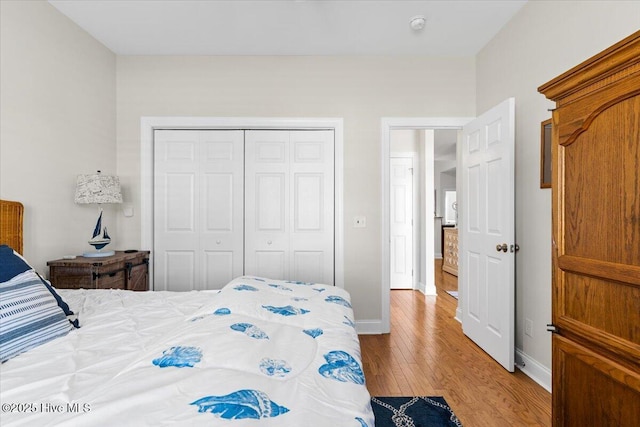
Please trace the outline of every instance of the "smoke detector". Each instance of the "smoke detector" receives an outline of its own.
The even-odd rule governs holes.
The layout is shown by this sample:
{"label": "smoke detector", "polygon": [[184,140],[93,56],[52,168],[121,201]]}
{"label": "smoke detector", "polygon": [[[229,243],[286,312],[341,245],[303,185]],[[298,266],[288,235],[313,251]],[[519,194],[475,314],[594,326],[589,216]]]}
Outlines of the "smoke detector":
{"label": "smoke detector", "polygon": [[413,17],[412,17],[410,21],[410,26],[412,30],[417,31],[424,29],[426,23],[426,19],[425,16],[421,15],[417,15]]}

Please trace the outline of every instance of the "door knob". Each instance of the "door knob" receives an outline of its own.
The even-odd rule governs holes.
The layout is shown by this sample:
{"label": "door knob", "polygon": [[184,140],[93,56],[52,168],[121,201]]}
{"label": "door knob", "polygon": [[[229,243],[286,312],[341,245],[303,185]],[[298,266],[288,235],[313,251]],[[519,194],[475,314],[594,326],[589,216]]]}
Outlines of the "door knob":
{"label": "door knob", "polygon": [[508,247],[506,243],[502,243],[504,244],[499,245],[501,244],[496,245],[496,249],[498,252],[502,251],[506,253],[508,249]]}
{"label": "door knob", "polygon": [[269,239],[267,242],[268,245],[271,245],[272,243],[271,239],[270,241]]}

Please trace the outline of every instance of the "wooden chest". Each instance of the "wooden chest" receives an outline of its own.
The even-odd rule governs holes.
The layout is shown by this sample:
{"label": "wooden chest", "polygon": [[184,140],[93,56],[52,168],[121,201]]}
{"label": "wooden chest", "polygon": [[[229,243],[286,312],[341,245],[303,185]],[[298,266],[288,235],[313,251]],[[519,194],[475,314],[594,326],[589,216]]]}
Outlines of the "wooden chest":
{"label": "wooden chest", "polygon": [[442,269],[447,272],[456,276],[458,275],[458,228],[444,228],[443,255],[443,264]]}
{"label": "wooden chest", "polygon": [[148,291],[148,273],[149,251],[141,251],[129,253],[118,251],[112,256],[101,258],[92,258],[78,257],[74,259],[61,259],[47,262],[49,269],[49,277],[52,284],[55,288],[77,289],[81,288],[90,289],[119,289],[141,291]]}

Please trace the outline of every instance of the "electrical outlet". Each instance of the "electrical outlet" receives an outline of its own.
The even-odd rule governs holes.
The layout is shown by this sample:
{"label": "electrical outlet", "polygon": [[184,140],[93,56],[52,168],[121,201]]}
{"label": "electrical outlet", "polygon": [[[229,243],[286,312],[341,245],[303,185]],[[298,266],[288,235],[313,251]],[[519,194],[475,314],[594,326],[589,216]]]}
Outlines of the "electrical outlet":
{"label": "electrical outlet", "polygon": [[366,226],[366,217],[362,216],[358,216],[354,217],[353,227],[356,228],[365,228]]}
{"label": "electrical outlet", "polygon": [[533,337],[533,323],[531,319],[525,319],[525,335],[530,336],[528,337]]}

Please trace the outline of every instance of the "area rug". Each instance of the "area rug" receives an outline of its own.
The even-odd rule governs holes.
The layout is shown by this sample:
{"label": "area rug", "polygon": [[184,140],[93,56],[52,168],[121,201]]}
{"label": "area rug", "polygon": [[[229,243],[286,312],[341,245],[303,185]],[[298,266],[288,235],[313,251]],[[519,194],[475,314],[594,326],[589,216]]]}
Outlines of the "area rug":
{"label": "area rug", "polygon": [[437,397],[417,396],[415,397],[372,397],[371,401],[372,407],[375,417],[375,427],[436,427],[463,426],[460,422],[443,397]]}
{"label": "area rug", "polygon": [[456,299],[458,299],[458,291],[446,291],[447,293]]}

